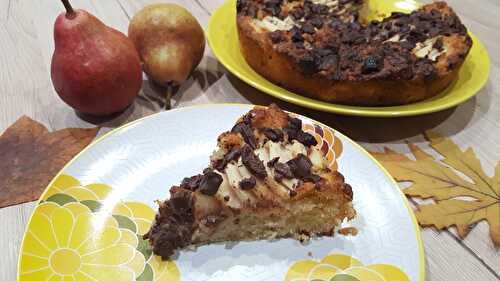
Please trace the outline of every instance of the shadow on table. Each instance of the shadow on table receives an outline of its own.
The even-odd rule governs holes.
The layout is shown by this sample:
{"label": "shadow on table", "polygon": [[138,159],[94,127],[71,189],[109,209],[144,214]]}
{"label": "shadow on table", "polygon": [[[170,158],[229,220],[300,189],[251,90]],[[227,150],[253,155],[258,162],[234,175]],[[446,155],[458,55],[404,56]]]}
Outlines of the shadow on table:
{"label": "shadow on table", "polygon": [[[123,111],[109,116],[101,117],[91,116],[76,112],[77,116],[81,119],[89,123],[103,127],[114,128],[122,125],[126,123],[140,118],[160,111],[165,109],[167,88],[160,86],[153,82],[151,78],[143,79],[142,89],[138,96],[133,103]],[[221,78],[224,73],[223,67],[213,58],[206,57],[202,66],[198,67],[186,81],[179,87],[171,88],[172,94],[171,105],[175,106],[182,100],[183,103],[188,103],[194,100],[204,93],[209,87]]]}
{"label": "shadow on table", "polygon": [[490,82],[474,97],[459,106],[449,109],[434,113],[408,117],[392,118],[382,118],[351,116],[340,115],[331,113],[322,112],[287,103],[275,98],[252,87],[240,80],[232,74],[228,74],[229,79],[235,88],[246,98],[252,103],[262,105],[267,105],[274,102],[284,109],[301,114],[319,121],[328,125],[345,134],[354,140],[359,142],[374,143],[402,143],[406,139],[422,134],[424,131],[434,129],[439,127],[439,132],[446,136],[451,136],[456,134],[483,116],[489,109],[491,97],[491,91],[492,87]]}

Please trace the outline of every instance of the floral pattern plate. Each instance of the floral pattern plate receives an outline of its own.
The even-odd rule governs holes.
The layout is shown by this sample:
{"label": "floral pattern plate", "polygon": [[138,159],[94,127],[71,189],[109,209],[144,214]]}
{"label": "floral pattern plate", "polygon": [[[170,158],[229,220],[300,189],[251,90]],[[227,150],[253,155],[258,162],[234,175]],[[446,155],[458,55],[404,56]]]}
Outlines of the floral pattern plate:
{"label": "floral pattern plate", "polygon": [[147,242],[141,238],[151,225],[157,207],[155,201],[168,197],[169,187],[180,182],[183,177],[200,172],[208,163],[209,156],[216,146],[216,139],[219,134],[231,128],[237,118],[252,108],[247,105],[209,105],[179,109],[153,115],[128,124],[109,133],[97,140],[63,168],[43,194],[29,222],[22,245],[18,271],[18,281],[118,281],[241,280],[327,281],[393,281],[424,280],[424,254],[418,226],[409,205],[390,175],[363,149],[343,135],[324,125],[302,116],[304,129],[313,134],[332,168],[340,170],[353,187],[355,207],[358,213],[355,220],[346,225],[354,226],[360,231],[357,236],[324,237],[303,245],[293,239],[217,244],[200,247],[196,250],[183,250],[170,261],[164,261],[153,255]]}

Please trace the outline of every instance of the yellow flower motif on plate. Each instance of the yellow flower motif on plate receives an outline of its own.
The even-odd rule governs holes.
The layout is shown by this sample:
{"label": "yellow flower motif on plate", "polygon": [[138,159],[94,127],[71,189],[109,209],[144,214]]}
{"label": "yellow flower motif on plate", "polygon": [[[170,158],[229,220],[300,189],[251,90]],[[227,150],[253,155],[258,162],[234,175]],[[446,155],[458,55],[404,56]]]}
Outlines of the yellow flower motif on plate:
{"label": "yellow flower motif on plate", "polygon": [[82,186],[80,182],[76,178],[64,174],[57,177],[51,184],[48,188],[46,193],[43,195],[42,200],[45,200],[56,194],[64,194],[72,197],[80,201],[91,200],[99,201],[105,199],[108,194],[112,189],[110,186],[103,184],[91,184],[86,186]]}
{"label": "yellow flower motif on plate", "polygon": [[135,224],[137,228],[137,233],[140,235],[144,235],[149,229],[155,216],[155,212],[148,206],[142,203],[138,202],[119,202],[115,207],[112,212],[113,215],[119,215],[127,217],[131,219]]}
{"label": "yellow flower motif on plate", "polygon": [[290,267],[284,281],[410,281],[405,273],[395,266],[383,264],[377,264],[365,266],[358,260],[350,256],[337,254],[327,256],[320,261],[312,260],[302,260],[295,263]]}
{"label": "yellow flower motif on plate", "polygon": [[120,228],[114,218],[102,213],[93,213],[86,207],[78,203],[69,203],[63,206],[50,202],[39,205],[32,218],[24,241],[20,266],[20,280],[107,280],[111,277],[118,280],[132,280],[143,271],[145,261],[141,254],[136,250],[138,243],[137,236],[129,230]]}
{"label": "yellow flower motif on plate", "polygon": [[112,280],[127,281],[179,281],[180,273],[175,263],[171,261],[162,261],[157,257],[153,256],[148,241],[142,239],[154,220],[155,211],[145,203],[120,201],[109,207],[104,205],[106,198],[113,189],[109,186],[102,184],[92,184],[84,186],[76,179],[67,175],[60,175],[52,182],[34,213],[24,240],[19,267],[19,281],[57,280],[62,281]]}

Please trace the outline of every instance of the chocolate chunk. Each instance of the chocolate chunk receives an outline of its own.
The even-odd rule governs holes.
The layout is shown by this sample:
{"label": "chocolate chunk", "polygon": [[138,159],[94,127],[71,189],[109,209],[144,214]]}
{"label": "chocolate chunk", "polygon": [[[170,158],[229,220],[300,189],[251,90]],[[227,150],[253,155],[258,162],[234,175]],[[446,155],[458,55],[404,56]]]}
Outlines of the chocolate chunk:
{"label": "chocolate chunk", "polygon": [[168,204],[170,208],[171,211],[175,214],[182,216],[189,214],[192,212],[192,193],[188,191],[183,191],[185,192],[176,192],[172,194],[170,199],[168,200]]}
{"label": "chocolate chunk", "polygon": [[315,137],[312,135],[306,132],[301,132],[303,133],[299,135],[301,136],[296,140],[300,142],[305,146],[308,147],[317,145],[318,143]]}
{"label": "chocolate chunk", "polygon": [[269,35],[268,35],[272,42],[272,43],[276,44],[285,40],[286,38],[283,36],[282,31],[281,31],[277,30],[279,31],[270,32]]}
{"label": "chocolate chunk", "polygon": [[239,187],[243,190],[249,190],[255,187],[256,183],[256,179],[254,176],[250,176],[252,177],[246,178],[244,179],[239,182]]}
{"label": "chocolate chunk", "polygon": [[310,75],[316,73],[318,70],[316,63],[313,56],[308,54],[299,59],[298,62],[297,62],[300,69],[305,75]]}
{"label": "chocolate chunk", "polygon": [[326,14],[330,11],[329,10],[328,6],[321,4],[313,4],[311,8],[312,12],[316,14]]}
{"label": "chocolate chunk", "polygon": [[303,154],[299,154],[294,158],[290,160],[286,163],[295,177],[306,182],[311,182],[316,183],[320,181],[321,179],[322,178],[317,175],[315,175],[311,173],[312,164],[309,158]]}
{"label": "chocolate chunk", "polygon": [[293,10],[290,13],[292,17],[296,20],[302,19],[305,15],[305,13],[301,8],[297,8]]}
{"label": "chocolate chunk", "polygon": [[264,135],[270,140],[274,142],[282,141],[284,136],[282,131],[279,129],[267,128],[265,128],[261,130]]}
{"label": "chocolate chunk", "polygon": [[292,197],[295,197],[297,194],[298,193],[294,190],[290,190],[289,194],[291,198]]}
{"label": "chocolate chunk", "polygon": [[281,0],[269,0],[265,2],[265,10],[269,11],[273,16],[279,16],[279,15],[281,12]]}
{"label": "chocolate chunk", "polygon": [[241,154],[241,152],[239,148],[237,147],[233,147],[228,153],[224,155],[223,159],[219,159],[214,165],[213,163],[214,168],[218,170],[219,171],[223,172],[226,167],[228,163],[234,160],[237,160]]}
{"label": "chocolate chunk", "polygon": [[212,196],[216,194],[222,182],[223,181],[222,176],[217,173],[211,171],[204,174],[199,186],[199,189],[201,193],[205,195]]}
{"label": "chocolate chunk", "polygon": [[301,31],[304,33],[310,34],[314,34],[315,33],[315,29],[313,25],[311,23],[308,22],[304,23],[301,27]]}
{"label": "chocolate chunk", "polygon": [[323,19],[322,19],[319,17],[315,17],[309,20],[311,21],[309,21],[314,27],[319,29],[322,28],[323,24]]}
{"label": "chocolate chunk", "polygon": [[303,179],[310,175],[311,173],[312,164],[309,158],[303,154],[299,154],[294,158],[290,160],[286,163],[288,165],[292,172],[294,176],[300,179]]}
{"label": "chocolate chunk", "polygon": [[301,119],[296,118],[291,118],[289,121],[289,125],[287,126],[291,129],[296,130],[301,130],[302,128],[302,123]]}
{"label": "chocolate chunk", "polygon": [[362,70],[363,74],[367,74],[379,71],[382,65],[380,60],[378,57],[370,56],[364,61]]}
{"label": "chocolate chunk", "polygon": [[286,178],[290,179],[294,178],[294,175],[289,165],[288,165],[284,163],[276,162],[273,167],[275,168],[275,173],[278,174],[284,178]]}
{"label": "chocolate chunk", "polygon": [[274,167],[275,164],[279,161],[279,157],[276,157],[272,159],[267,163],[267,166],[271,168]]}
{"label": "chocolate chunk", "polygon": [[226,162],[229,162],[235,160],[236,160],[240,157],[241,153],[241,152],[240,148],[236,147],[234,147],[224,156],[224,160],[225,158]]}
{"label": "chocolate chunk", "polygon": [[267,177],[267,173],[264,165],[262,161],[255,155],[253,151],[250,147],[246,145],[246,146],[243,147],[242,152],[242,161],[246,168],[254,175],[260,178],[264,178]]}
{"label": "chocolate chunk", "polygon": [[284,132],[288,135],[288,139],[289,141],[296,140],[301,143],[305,146],[308,147],[316,145],[317,143],[316,139],[311,134],[307,133],[302,130],[302,122],[300,119],[296,118],[292,118],[289,122],[288,126],[284,128]]}
{"label": "chocolate chunk", "polygon": [[433,48],[437,49],[438,51],[442,51],[443,49],[443,41],[442,37],[439,37],[436,41],[433,46]]}
{"label": "chocolate chunk", "polygon": [[231,132],[236,133],[240,133],[242,136],[244,140],[252,149],[256,149],[256,144],[255,137],[252,130],[249,125],[248,125],[244,123],[238,123],[232,128]]}
{"label": "chocolate chunk", "polygon": [[298,27],[294,26],[290,31],[291,37],[292,42],[303,42],[304,40],[304,39],[300,30]]}
{"label": "chocolate chunk", "polygon": [[228,202],[230,200],[230,196],[227,195],[223,197],[224,201]]}
{"label": "chocolate chunk", "polygon": [[184,178],[181,183],[180,186],[181,188],[186,189],[192,191],[194,191],[198,189],[200,183],[203,176],[204,175],[194,175],[196,176],[188,177]]}

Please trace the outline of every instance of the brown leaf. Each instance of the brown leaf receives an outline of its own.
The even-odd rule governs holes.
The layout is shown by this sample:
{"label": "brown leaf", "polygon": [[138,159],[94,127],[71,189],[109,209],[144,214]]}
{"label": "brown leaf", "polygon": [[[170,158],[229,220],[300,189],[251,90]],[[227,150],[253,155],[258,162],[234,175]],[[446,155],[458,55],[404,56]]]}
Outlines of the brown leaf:
{"label": "brown leaf", "polygon": [[91,142],[100,128],[85,129],[73,128],[64,129],[50,133],[43,125],[23,115],[0,136],[0,208],[38,199],[52,178],[61,170],[64,165]]}
{"label": "brown leaf", "polygon": [[464,238],[475,223],[484,220],[488,222],[490,229],[490,235],[495,245],[500,245],[500,163],[497,164],[494,177],[488,177],[483,170],[480,162],[471,148],[463,151],[450,140],[430,131],[425,133],[425,137],[430,142],[430,146],[444,157],[440,162],[413,144],[408,144],[416,160],[410,159],[403,155],[386,148],[383,153],[371,152],[378,159],[397,181],[409,181],[413,184],[403,192],[409,197],[430,198],[434,199],[434,204],[417,205],[416,217],[422,226],[434,226],[440,230],[453,226],[456,226],[459,237]]}

